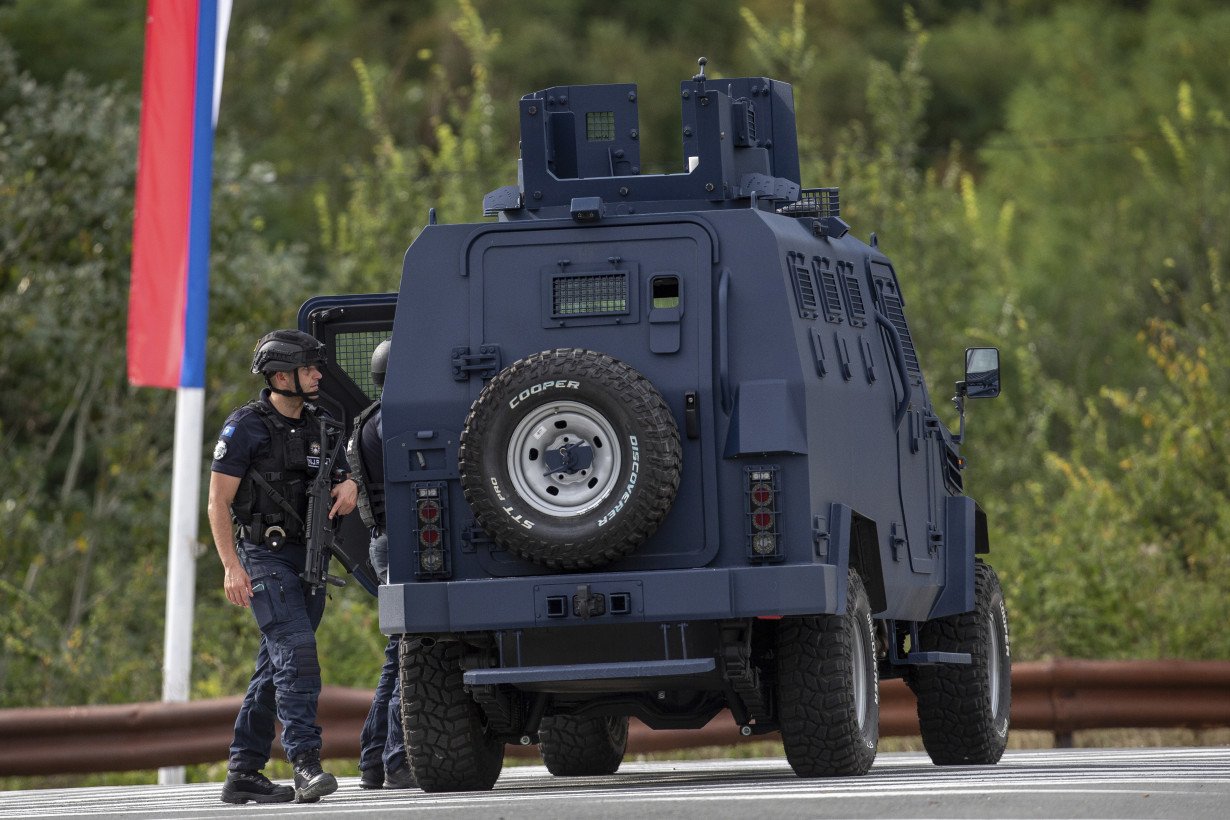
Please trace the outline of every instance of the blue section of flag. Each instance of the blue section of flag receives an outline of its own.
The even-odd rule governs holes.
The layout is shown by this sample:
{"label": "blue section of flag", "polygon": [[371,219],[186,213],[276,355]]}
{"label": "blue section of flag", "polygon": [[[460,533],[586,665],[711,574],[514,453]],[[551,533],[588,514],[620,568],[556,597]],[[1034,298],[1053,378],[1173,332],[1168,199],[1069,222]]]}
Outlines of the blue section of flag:
{"label": "blue section of flag", "polygon": [[218,18],[217,0],[199,0],[197,35],[197,62],[194,99],[192,165],[191,184],[184,344],[179,386],[203,388],[205,373],[205,350],[209,293],[210,210],[212,180],[213,124],[213,92]]}

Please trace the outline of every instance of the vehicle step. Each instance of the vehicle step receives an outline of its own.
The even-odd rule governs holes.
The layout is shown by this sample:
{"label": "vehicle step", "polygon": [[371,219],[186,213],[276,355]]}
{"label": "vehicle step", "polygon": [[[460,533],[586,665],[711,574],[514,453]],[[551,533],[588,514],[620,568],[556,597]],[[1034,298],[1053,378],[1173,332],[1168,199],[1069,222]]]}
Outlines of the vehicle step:
{"label": "vehicle step", "polygon": [[715,660],[711,658],[590,664],[554,665],[470,670],[464,672],[463,680],[466,685],[518,684],[547,682],[659,677],[704,674],[715,670]]}
{"label": "vehicle step", "polygon": [[928,651],[924,652],[913,652],[909,653],[903,663],[907,665],[954,664],[968,665],[972,663],[971,653]]}

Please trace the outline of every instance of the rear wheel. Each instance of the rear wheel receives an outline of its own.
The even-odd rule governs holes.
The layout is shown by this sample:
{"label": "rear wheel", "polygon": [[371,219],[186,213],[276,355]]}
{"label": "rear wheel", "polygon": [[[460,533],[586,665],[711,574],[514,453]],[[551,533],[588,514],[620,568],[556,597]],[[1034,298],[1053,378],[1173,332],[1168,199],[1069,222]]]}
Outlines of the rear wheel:
{"label": "rear wheel", "polygon": [[464,689],[460,662],[463,646],[456,642],[426,644],[416,639],[402,639],[400,660],[402,718],[409,762],[420,788],[427,792],[490,790],[500,775],[504,757],[504,743],[494,738],[488,730],[482,710]]}
{"label": "rear wheel", "polygon": [[581,717],[566,715],[543,717],[540,727],[540,753],[548,770],[555,776],[593,776],[614,774],[621,765],[627,746],[629,717]]}
{"label": "rear wheel", "polygon": [[928,651],[967,652],[973,657],[970,665],[941,665],[917,667],[911,685],[918,698],[918,712],[924,746],[936,765],[987,765],[999,762],[1007,743],[1011,702],[1011,668],[1008,623],[1002,590],[994,570],[980,560],[976,564],[974,611],[926,622],[920,630],[921,648]]}
{"label": "rear wheel", "polygon": [[861,577],[850,569],[846,611],[842,614],[785,618],[779,623],[777,641],[779,721],[787,758],[797,775],[804,777],[863,775],[871,766],[877,753],[879,721],[878,679],[873,626],[869,601]]}

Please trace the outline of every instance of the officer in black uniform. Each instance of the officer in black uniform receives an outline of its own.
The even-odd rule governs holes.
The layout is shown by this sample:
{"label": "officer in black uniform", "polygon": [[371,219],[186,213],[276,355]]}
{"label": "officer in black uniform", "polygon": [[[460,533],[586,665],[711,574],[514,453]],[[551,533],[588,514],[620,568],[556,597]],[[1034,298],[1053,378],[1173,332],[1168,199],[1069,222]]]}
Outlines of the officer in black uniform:
{"label": "officer in black uniform", "polygon": [[[359,765],[361,772],[360,786],[366,789],[415,787],[417,783],[408,764],[400,715],[400,686],[398,678],[398,636],[391,636],[386,647],[385,660],[370,710],[360,736],[361,754]],[[388,563],[388,542],[385,516],[384,469],[381,403],[379,398],[356,419],[348,451],[359,487],[358,507],[363,521],[369,528],[371,537],[370,552],[371,563],[381,581],[387,583]],[[371,360],[371,376],[376,386],[383,390],[391,342],[385,340],[376,347]]]}
{"label": "officer in black uniform", "polygon": [[[306,559],[304,523],[307,519],[307,489],[326,459],[325,469],[335,470],[330,519],[351,512],[357,501],[357,485],[343,475],[348,470],[344,456],[333,466],[326,462],[337,440],[320,441],[320,419],[328,415],[309,402],[317,398],[325,347],[313,337],[297,330],[276,330],[258,340],[251,372],[264,375],[267,385],[258,398],[228,416],[214,451],[208,505],[211,530],[225,571],[224,590],[232,604],[251,608],[261,633],[255,669],[236,721],[222,798],[226,802],[314,802],[338,789],[336,778],[320,766],[321,730],[315,718],[321,682],[315,635],[325,607],[325,590],[301,581]],[[274,784],[260,772],[270,757],[275,717],[283,724],[282,743],[294,767],[295,787]]]}

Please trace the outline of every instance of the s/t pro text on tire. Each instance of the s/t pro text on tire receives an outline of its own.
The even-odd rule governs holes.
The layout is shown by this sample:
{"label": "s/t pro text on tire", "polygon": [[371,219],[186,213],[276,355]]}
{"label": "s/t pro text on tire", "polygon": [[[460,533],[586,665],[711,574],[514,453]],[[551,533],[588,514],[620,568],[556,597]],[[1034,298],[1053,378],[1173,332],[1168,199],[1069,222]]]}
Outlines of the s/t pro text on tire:
{"label": "s/t pro text on tire", "polygon": [[462,487],[477,521],[493,539],[514,554],[548,568],[568,570],[597,567],[627,555],[652,534],[670,509],[680,481],[681,449],[677,425],[661,394],[643,375],[619,360],[591,350],[560,349],[534,354],[512,364],[489,382],[471,409],[462,432],[459,457]]}

